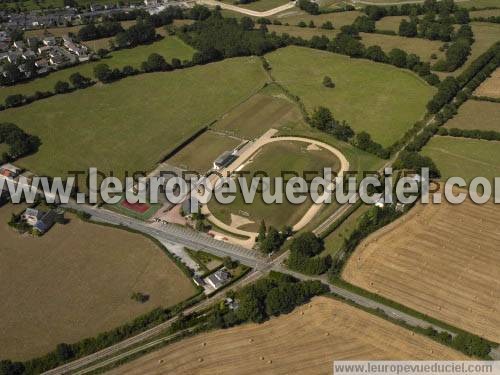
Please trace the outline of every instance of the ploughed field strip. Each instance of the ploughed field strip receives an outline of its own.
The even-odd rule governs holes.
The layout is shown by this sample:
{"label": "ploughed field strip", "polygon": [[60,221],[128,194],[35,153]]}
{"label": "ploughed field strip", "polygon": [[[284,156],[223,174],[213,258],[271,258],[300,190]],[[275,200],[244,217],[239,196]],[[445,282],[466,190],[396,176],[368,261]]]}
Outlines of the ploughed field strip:
{"label": "ploughed field strip", "polygon": [[289,314],[274,318],[262,324],[247,324],[235,328],[220,330],[196,336],[173,344],[112,370],[111,374],[247,374],[324,374],[331,373],[333,360],[371,359],[376,360],[390,359],[399,360],[465,359],[464,355],[378,317],[338,301],[324,297],[313,298],[310,303],[296,309]]}
{"label": "ploughed field strip", "polygon": [[363,242],[350,258],[342,275],[346,281],[388,298],[433,317],[496,342],[500,341],[500,250],[498,246],[500,239],[500,218],[497,207],[492,203],[482,206],[467,201],[463,204],[453,206],[449,204],[418,206],[401,219],[376,233]]}

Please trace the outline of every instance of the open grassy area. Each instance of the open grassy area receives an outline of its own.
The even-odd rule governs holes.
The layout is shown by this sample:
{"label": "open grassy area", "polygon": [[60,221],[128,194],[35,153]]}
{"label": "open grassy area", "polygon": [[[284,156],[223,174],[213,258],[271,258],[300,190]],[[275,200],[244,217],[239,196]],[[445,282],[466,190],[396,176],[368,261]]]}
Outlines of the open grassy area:
{"label": "open grassy area", "polygon": [[[367,47],[374,45],[378,45],[387,53],[396,48],[402,49],[408,53],[413,53],[420,57],[422,61],[431,61],[431,54],[435,54],[437,58],[441,58],[445,54],[438,49],[444,44],[439,41],[432,41],[420,38],[409,38],[393,35],[389,35],[373,33],[360,33],[361,42]],[[286,33],[290,35],[300,37],[309,40],[314,36],[326,36],[331,39],[336,36],[339,30],[327,30],[319,28],[315,28],[291,26],[283,26],[269,25],[268,29],[277,33],[282,34]]]}
{"label": "open grassy area", "polygon": [[186,249],[189,255],[195,262],[199,264],[202,270],[206,273],[213,271],[223,265],[222,259],[218,257],[206,252],[201,250],[197,251],[189,249]]}
{"label": "open grassy area", "polygon": [[364,213],[370,209],[370,205],[363,205],[358,208],[338,227],[334,231],[324,238],[325,250],[319,255],[324,256],[329,255],[333,257],[342,247],[345,238],[347,238],[356,228],[360,218]]}
{"label": "open grassy area", "polygon": [[209,131],[204,133],[186,146],[168,160],[169,163],[183,169],[192,170],[202,173],[206,172],[211,169],[216,158],[226,151],[231,151],[241,143],[241,140]]}
{"label": "open grassy area", "polygon": [[213,126],[216,130],[247,139],[253,139],[258,137],[271,128],[277,128],[290,122],[301,121],[301,115],[299,109],[280,91],[267,88],[253,96],[227,114]]}
{"label": "open grassy area", "polygon": [[500,176],[500,167],[497,161],[500,160],[500,142],[449,137],[443,137],[437,136],[432,138],[422,151],[423,154],[432,158],[440,171],[443,178],[458,176],[464,178],[467,182],[478,176],[482,176],[491,180],[495,177]]}
{"label": "open grassy area", "polygon": [[[284,141],[269,144],[262,147],[252,159],[251,163],[247,163],[241,171],[249,172],[247,182],[258,171],[264,171],[270,177],[276,177],[281,176],[283,171],[297,172],[300,176],[303,171],[316,171],[316,175],[320,175],[325,167],[330,167],[336,172],[339,168],[339,160],[327,150],[307,149],[307,144],[303,142],[294,142]],[[257,231],[261,220],[264,219],[266,223],[280,229],[286,225],[293,225],[301,219],[311,204],[309,200],[299,205],[292,204],[284,197],[282,204],[275,204],[269,205],[263,202],[261,193],[257,193],[254,202],[248,205],[244,202],[242,194],[238,193],[234,202],[229,205],[220,204],[213,198],[209,203],[209,208],[213,215],[227,224],[230,224],[244,230]],[[238,215],[242,225],[235,225],[232,215]],[[284,184],[292,176],[288,173],[284,178]],[[270,192],[275,191],[273,183]],[[306,178],[314,178],[313,173]]]}
{"label": "open grassy area", "polygon": [[[121,230],[83,222],[72,215],[67,216],[71,221],[65,225],[57,224],[41,238],[20,235],[6,224],[12,212],[21,212],[23,207],[8,204],[0,208],[0,297],[2,301],[0,305],[0,357],[4,359],[21,360],[44,354],[52,350],[61,342],[72,343],[116,327],[159,306],[167,307],[178,303],[194,295],[195,289],[190,281],[163,252],[155,243],[140,235]],[[134,291],[149,295],[149,299],[144,305],[129,298]]]}
{"label": "open grassy area", "polygon": [[[345,120],[357,131],[368,131],[376,141],[387,146],[399,139],[425,112],[425,105],[436,89],[427,84],[413,73],[387,65],[359,59],[355,59],[323,51],[297,47],[288,47],[267,55],[275,79],[286,87],[294,94],[299,96],[309,112],[318,106],[325,106],[331,109],[335,119]],[[335,84],[335,88],[327,88],[322,85],[324,75],[330,76]]]}
{"label": "open grassy area", "polygon": [[484,10],[472,11],[470,12],[470,16],[471,18],[478,17],[487,17],[496,16],[494,17],[500,16],[500,3],[497,2],[498,9],[492,9]]}
{"label": "open grassy area", "polygon": [[43,143],[37,153],[15,163],[39,174],[63,176],[70,170],[85,170],[92,165],[103,171],[113,171],[120,177],[124,171],[149,171],[168,153],[202,127],[208,124],[253,94],[265,83],[266,76],[257,57],[230,59],[216,63],[171,72],[146,74],[127,78],[108,85],[96,85],[90,88],[36,102],[27,106],[2,111],[2,120],[15,123],[29,133],[38,135]]}
{"label": "open grassy area", "polygon": [[468,100],[458,109],[458,113],[444,125],[448,128],[471,129],[489,130],[500,131],[500,103],[496,103],[484,101]]}
{"label": "open grassy area", "polygon": [[284,314],[277,318],[272,318],[262,324],[248,324],[228,329],[222,329],[198,335],[167,346],[110,371],[111,375],[154,374],[167,374],[186,375],[196,374],[243,375],[266,374],[332,374],[332,361],[341,360],[398,360],[423,360],[466,359],[465,355],[364,311],[339,301],[324,297],[317,297],[307,304],[288,314]]}
{"label": "open grassy area", "polygon": [[478,96],[482,96],[491,98],[500,99],[500,68],[498,68],[483,82],[482,82],[480,86],[475,90],[473,94]]}
{"label": "open grassy area", "polygon": [[404,19],[408,21],[409,21],[410,17],[408,16],[386,16],[376,22],[376,29],[381,30],[389,30],[393,31],[398,32],[400,23]]}
{"label": "open grassy area", "polygon": [[114,68],[122,68],[127,65],[130,65],[139,68],[142,62],[146,60],[149,55],[154,52],[163,55],[167,61],[171,61],[173,57],[181,60],[190,59],[195,51],[175,36],[168,36],[159,41],[146,45],[139,46],[131,49],[125,49],[111,53],[108,57],[100,61],[86,63],[58,71],[52,73],[45,77],[39,78],[29,82],[8,87],[0,87],[0,102],[3,102],[8,95],[17,94],[31,95],[38,91],[53,91],[55,83],[60,80],[68,81],[70,75],[76,72],[80,72],[84,76],[94,78],[93,68],[100,63],[105,63]]}
{"label": "open grassy area", "polygon": [[303,11],[297,10],[290,10],[277,15],[273,17],[277,19],[284,24],[288,23],[291,25],[297,25],[300,21],[304,21],[307,25],[311,20],[319,27],[326,21],[330,21],[336,29],[340,30],[341,27],[345,25],[351,25],[357,17],[365,14],[359,11],[354,11],[334,13],[329,13],[317,15],[311,15]]}
{"label": "open grassy area", "polygon": [[498,0],[471,0],[459,3],[460,8],[461,7],[469,8],[474,7],[478,8],[489,7],[500,7]]}

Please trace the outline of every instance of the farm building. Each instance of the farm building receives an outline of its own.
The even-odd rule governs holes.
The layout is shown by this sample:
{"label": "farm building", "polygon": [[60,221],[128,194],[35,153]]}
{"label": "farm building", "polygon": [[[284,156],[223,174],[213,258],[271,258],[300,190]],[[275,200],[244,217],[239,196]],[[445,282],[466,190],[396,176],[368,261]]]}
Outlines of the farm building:
{"label": "farm building", "polygon": [[214,161],[213,166],[215,170],[219,170],[224,168],[231,164],[233,161],[237,159],[237,156],[232,152],[234,151],[227,151],[223,153]]}

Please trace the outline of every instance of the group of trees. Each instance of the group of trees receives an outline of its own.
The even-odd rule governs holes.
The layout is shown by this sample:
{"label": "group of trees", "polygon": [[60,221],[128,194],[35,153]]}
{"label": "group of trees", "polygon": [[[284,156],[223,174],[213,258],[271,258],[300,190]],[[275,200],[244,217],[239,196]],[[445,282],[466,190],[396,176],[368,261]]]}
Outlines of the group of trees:
{"label": "group of trees", "polygon": [[445,54],[446,58],[444,60],[440,60],[434,65],[433,69],[439,71],[453,71],[455,70],[464,64],[471,51],[471,46],[474,40],[472,30],[469,25],[462,25],[454,36],[454,41],[448,48]]}
{"label": "group of trees", "polygon": [[179,34],[180,38],[198,50],[193,57],[193,64],[201,64],[225,58],[239,56],[256,55],[260,56],[281,46],[281,39],[275,35],[272,35],[266,32],[265,24],[261,24],[261,30],[252,29],[254,25],[252,20],[245,17],[240,21],[233,18],[223,18],[219,11],[215,11],[206,19],[183,27]]}
{"label": "group of trees", "polygon": [[450,76],[444,79],[438,86],[438,91],[433,97],[427,104],[427,110],[431,113],[437,113],[445,104],[449,102],[453,99],[460,89],[460,86],[458,82],[455,78]]}
{"label": "group of trees", "polygon": [[287,226],[280,233],[275,227],[271,226],[267,228],[264,220],[262,220],[259,229],[259,233],[256,239],[256,241],[261,251],[266,254],[269,254],[280,249],[283,244],[286,240],[292,233],[291,227]]}
{"label": "group of trees", "polygon": [[331,256],[322,257],[318,255],[324,250],[324,244],[322,239],[316,236],[311,232],[305,232],[295,237],[294,237],[290,246],[290,255],[287,261],[287,265],[290,269],[295,270],[308,275],[317,275],[325,273],[331,266]]}
{"label": "group of trees", "polygon": [[118,33],[115,38],[115,42],[118,48],[127,48],[134,47],[138,45],[145,44],[153,42],[156,38],[156,33],[154,25],[150,21],[146,20],[139,19],[136,24],[127,29],[123,31]]}
{"label": "group of trees", "polygon": [[449,129],[445,128],[440,128],[438,132],[439,135],[445,136],[460,137],[464,138],[481,139],[493,141],[500,141],[500,132],[475,129],[467,130],[469,129],[463,129],[453,128]]}
{"label": "group of trees", "polygon": [[302,10],[312,15],[316,15],[320,13],[319,6],[317,3],[309,0],[299,0],[297,6]]}
{"label": "group of trees", "polygon": [[107,21],[100,24],[91,23],[82,27],[78,32],[78,37],[81,41],[85,41],[114,36],[119,33],[124,31],[124,30],[120,22]]}
{"label": "group of trees", "polygon": [[297,306],[306,303],[311,297],[328,292],[328,288],[319,281],[305,281],[301,282],[290,276],[272,271],[268,277],[259,280],[239,290],[233,296],[238,302],[239,306],[237,310],[231,310],[223,305],[219,305],[217,309],[213,312],[210,321],[212,326],[218,328],[225,328],[246,322],[251,322],[260,323],[272,316],[289,313]]}
{"label": "group of trees", "polygon": [[399,155],[396,161],[393,166],[395,170],[411,170],[418,171],[424,168],[429,168],[429,174],[431,178],[437,178],[441,175],[437,167],[431,158],[422,155],[416,151],[411,151],[403,150]]}
{"label": "group of trees", "polygon": [[37,151],[41,143],[38,137],[26,133],[16,125],[11,123],[0,123],[0,144],[4,143],[9,146],[9,151],[0,156],[3,162],[7,161],[11,161],[23,156],[33,153]]}
{"label": "group of trees", "polygon": [[309,122],[311,126],[319,130],[332,135],[338,139],[344,141],[348,141],[354,136],[354,132],[350,126],[344,121],[340,122],[335,119],[334,118],[330,110],[327,108],[320,106],[314,110]]}

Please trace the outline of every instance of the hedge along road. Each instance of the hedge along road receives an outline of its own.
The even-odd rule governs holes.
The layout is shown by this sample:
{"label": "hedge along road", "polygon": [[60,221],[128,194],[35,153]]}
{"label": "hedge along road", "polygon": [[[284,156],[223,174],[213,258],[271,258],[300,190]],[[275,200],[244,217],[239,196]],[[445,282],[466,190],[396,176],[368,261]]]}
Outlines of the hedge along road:
{"label": "hedge along road", "polygon": [[293,1],[275,8],[265,11],[261,12],[248,9],[229,4],[224,3],[219,1],[211,0],[197,0],[196,2],[199,4],[211,6],[215,7],[218,6],[223,9],[229,10],[255,17],[268,17],[281,12],[295,7],[295,2]]}
{"label": "hedge along road", "polygon": [[[314,145],[325,149],[333,154],[340,162],[340,168],[338,172],[337,180],[341,180],[345,172],[349,170],[350,165],[344,154],[334,147],[330,145],[320,141],[303,137],[288,136],[272,137],[277,131],[274,129],[270,129],[250,147],[242,153],[238,159],[227,168],[220,173],[227,176],[227,172],[232,172],[238,169],[242,165],[261,148],[265,145],[276,142],[290,141],[303,142],[309,145]],[[259,234],[257,233],[236,228],[221,221],[210,212],[208,205],[204,205],[201,212],[207,215],[207,219],[217,226],[229,232],[243,236],[247,236],[253,239]],[[298,231],[305,227],[318,213],[324,204],[315,204],[314,202],[304,215],[293,227],[293,231]],[[336,185],[333,182],[327,187],[333,191]]]}

